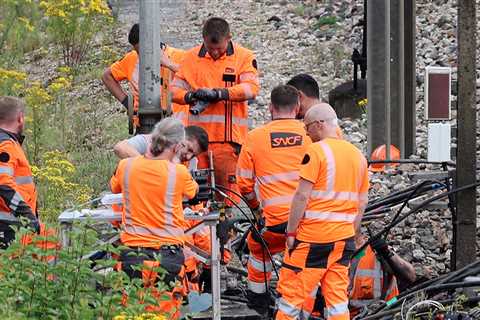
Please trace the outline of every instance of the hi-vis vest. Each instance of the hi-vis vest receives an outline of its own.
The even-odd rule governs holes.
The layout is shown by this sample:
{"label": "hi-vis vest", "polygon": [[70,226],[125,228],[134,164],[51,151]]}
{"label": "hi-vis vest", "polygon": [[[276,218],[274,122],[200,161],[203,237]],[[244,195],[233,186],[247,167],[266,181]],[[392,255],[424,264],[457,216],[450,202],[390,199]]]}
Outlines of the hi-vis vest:
{"label": "hi-vis vest", "polygon": [[228,88],[229,100],[212,103],[199,115],[189,115],[189,124],[200,126],[208,132],[210,142],[231,142],[242,144],[248,130],[248,109],[247,100],[255,98],[259,90],[259,86],[257,74],[257,63],[251,51],[230,42],[225,54],[217,60],[212,59],[203,45],[191,49],[186,54],[179,70],[176,74],[171,86],[171,90],[173,94],[173,102],[184,104],[184,97],[187,92],[203,88]]}
{"label": "hi-vis vest", "polygon": [[148,159],[143,156],[121,160],[114,175],[111,180],[111,188],[114,193],[123,193],[122,229],[121,238],[122,243],[128,246],[149,247],[157,248],[165,244],[183,244],[185,240],[184,233],[185,222],[183,212],[182,201],[183,197],[190,199],[195,196],[198,186],[184,165],[172,163],[166,160],[160,160]]}
{"label": "hi-vis vest", "polygon": [[34,183],[30,166],[20,143],[15,135],[9,132],[0,129],[0,212],[3,214],[12,214],[17,217],[22,216],[32,219],[36,216],[36,208],[37,194]]}
{"label": "hi-vis vest", "polygon": [[365,158],[357,148],[347,141],[333,138],[327,138],[309,145],[301,166],[300,171],[300,178],[313,183],[313,188],[305,210],[304,216],[300,221],[297,233],[297,240],[313,243],[325,243],[339,241],[354,236],[354,222],[361,205],[367,202],[369,183],[368,179],[367,162]]}
{"label": "hi-vis vest", "polygon": [[352,312],[354,313],[364,306],[368,305],[378,300],[388,301],[399,294],[396,278],[392,275],[386,272],[382,266],[381,262],[377,257],[371,246],[367,246],[363,253],[363,256],[353,259],[350,269],[350,289],[349,302]]}
{"label": "hi-vis vest", "polygon": [[[254,188],[258,182],[259,194],[267,226],[278,225],[287,221],[292,199],[298,184],[300,166],[306,150],[311,141],[306,134],[303,123],[295,119],[282,119],[273,121],[262,127],[254,129],[248,133],[246,142],[242,147],[237,166],[237,182],[241,193],[249,200],[256,200]],[[249,204],[256,208],[255,203]]]}

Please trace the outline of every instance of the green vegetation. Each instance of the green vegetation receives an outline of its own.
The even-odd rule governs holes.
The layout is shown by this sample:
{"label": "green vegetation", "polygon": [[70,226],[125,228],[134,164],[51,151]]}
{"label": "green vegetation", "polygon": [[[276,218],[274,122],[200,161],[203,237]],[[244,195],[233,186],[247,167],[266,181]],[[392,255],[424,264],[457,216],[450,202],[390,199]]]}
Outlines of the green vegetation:
{"label": "green vegetation", "polygon": [[[117,162],[111,150],[112,145],[126,135],[126,119],[122,114],[107,108],[112,98],[98,90],[91,92],[92,82],[98,82],[104,68],[120,57],[111,46],[112,33],[114,23],[104,0],[76,0],[56,1],[8,0],[0,2],[0,42],[4,44],[0,48],[0,95],[11,95],[23,98],[27,104],[25,149],[33,170],[39,194],[39,211],[42,221],[54,221],[60,212],[78,203],[82,203],[108,188],[108,181],[114,170]],[[29,60],[50,66],[54,71],[47,74],[26,74],[25,64]]]}
{"label": "green vegetation", "polygon": [[330,25],[328,26],[335,25],[337,21],[337,18],[334,16],[323,16],[322,18],[321,16],[315,24],[314,28],[317,29],[323,26]]}
{"label": "green vegetation", "polygon": [[[165,320],[164,315],[136,317],[145,313],[145,305],[156,305],[158,300],[166,299],[162,297],[154,297],[155,293],[167,289],[160,281],[154,288],[143,288],[143,283],[141,279],[130,280],[124,272],[104,272],[115,267],[117,261],[108,258],[96,261],[95,267],[91,260],[81,258],[94,250],[103,250],[109,254],[119,254],[121,248],[98,243],[97,233],[91,227],[91,223],[75,226],[69,234],[71,245],[67,248],[62,248],[56,244],[59,240],[53,228],[48,235],[43,237],[37,236],[30,241],[25,240],[32,235],[25,229],[18,230],[16,239],[9,248],[0,254],[0,264],[2,268],[0,275],[0,300],[2,304],[0,311],[0,319],[119,319],[148,319]],[[162,273],[161,268],[151,268],[152,272]]]}

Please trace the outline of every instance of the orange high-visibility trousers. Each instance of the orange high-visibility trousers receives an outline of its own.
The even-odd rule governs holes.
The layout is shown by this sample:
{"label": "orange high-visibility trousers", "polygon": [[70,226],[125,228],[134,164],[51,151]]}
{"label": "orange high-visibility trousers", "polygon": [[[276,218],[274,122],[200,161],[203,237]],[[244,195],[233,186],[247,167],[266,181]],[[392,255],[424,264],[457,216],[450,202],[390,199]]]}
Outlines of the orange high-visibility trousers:
{"label": "orange high-visibility trousers", "polygon": [[[210,143],[209,147],[209,151],[212,151],[213,155],[213,160],[215,179],[215,183],[238,192],[239,190],[236,181],[236,168],[239,155],[239,151],[231,143]],[[199,163],[198,164],[198,168],[209,168],[209,162],[208,153],[206,152],[198,156]],[[239,199],[231,193],[225,192],[234,199],[237,200]]]}
{"label": "orange high-visibility trousers", "polygon": [[275,320],[287,320],[299,319],[302,315],[306,320],[312,312],[317,291],[320,285],[326,304],[325,315],[327,320],[349,320],[348,299],[347,291],[349,282],[348,271],[350,260],[355,248],[353,239],[330,243],[316,244],[297,241],[294,249],[286,250],[277,288],[280,296],[277,302],[277,312]]}
{"label": "orange high-visibility trousers", "polygon": [[[247,266],[248,272],[248,289],[259,294],[266,292],[265,283],[265,277],[269,282],[273,268],[273,267],[269,257],[261,242],[257,239],[257,235],[250,232],[247,239],[247,243],[250,253]],[[273,232],[267,229],[262,235],[264,240],[267,245],[269,250],[272,255],[282,252],[285,248],[285,244],[286,238],[284,232],[280,233]]]}

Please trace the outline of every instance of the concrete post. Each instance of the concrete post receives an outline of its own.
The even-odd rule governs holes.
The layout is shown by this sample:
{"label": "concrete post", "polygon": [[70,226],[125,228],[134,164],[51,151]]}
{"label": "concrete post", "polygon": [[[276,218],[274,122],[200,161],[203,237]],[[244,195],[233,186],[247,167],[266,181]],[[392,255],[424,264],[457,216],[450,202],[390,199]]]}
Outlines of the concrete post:
{"label": "concrete post", "polygon": [[160,120],[163,115],[160,103],[161,92],[160,61],[161,48],[160,47],[160,22],[161,2],[154,0],[140,0],[140,41],[139,86],[140,92],[139,103],[140,133],[145,133],[150,132],[156,122]]}
{"label": "concrete post", "polygon": [[391,143],[397,147],[401,153],[401,158],[404,158],[405,143],[404,108],[405,95],[404,70],[404,0],[390,0],[390,35],[390,52],[391,62],[390,67],[391,71],[390,73],[391,107]]}
{"label": "concrete post", "polygon": [[[458,10],[458,101],[457,120],[458,124],[457,133],[457,161],[456,182],[459,187],[476,182],[476,154],[475,150],[476,142],[476,56],[476,0],[458,0],[457,4]],[[455,267],[460,268],[476,260],[476,223],[477,219],[476,204],[476,189],[470,189],[457,194],[457,219],[454,223],[454,240],[452,261],[455,261]]]}
{"label": "concrete post", "polygon": [[380,0],[369,0],[367,8],[367,79],[368,119],[368,143],[367,148],[368,156],[378,146],[389,142],[389,134],[390,120],[388,115],[390,107],[390,9],[390,1]]}

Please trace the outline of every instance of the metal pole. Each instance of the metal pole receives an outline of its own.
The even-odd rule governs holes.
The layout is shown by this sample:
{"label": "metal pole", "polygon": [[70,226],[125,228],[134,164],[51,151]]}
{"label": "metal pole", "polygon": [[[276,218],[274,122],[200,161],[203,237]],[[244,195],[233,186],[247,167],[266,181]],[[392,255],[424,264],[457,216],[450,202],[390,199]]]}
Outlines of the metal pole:
{"label": "metal pole", "polygon": [[[457,4],[458,10],[458,101],[457,120],[458,124],[457,133],[457,163],[456,180],[457,186],[462,186],[476,182],[476,154],[475,150],[476,142],[476,21],[476,0],[458,0]],[[455,230],[454,247],[456,261],[456,267],[460,268],[474,261],[476,256],[476,189],[470,189],[457,194],[457,220],[454,226]]]}
{"label": "metal pole", "polygon": [[219,249],[220,251],[219,240],[217,234],[216,222],[210,225],[211,249],[211,278],[212,300],[212,320],[221,320],[221,306],[220,301],[221,297],[220,288],[220,268]]}
{"label": "metal pole", "polygon": [[391,101],[391,143],[397,147],[401,153],[401,158],[404,158],[404,151],[405,147],[404,138],[404,101],[405,97],[404,68],[404,0],[390,0],[390,14],[391,36],[390,40],[391,50],[391,71],[390,75]]}
{"label": "metal pole", "polygon": [[389,1],[381,0],[369,0],[367,8],[367,79],[367,94],[369,111],[368,114],[368,140],[367,151],[369,155],[378,146],[389,142],[389,117],[388,112],[390,108],[390,20]]}
{"label": "metal pole", "polygon": [[415,41],[416,17],[415,0],[404,0],[404,138],[404,157],[408,157],[416,153],[416,45]]}
{"label": "metal pole", "polygon": [[161,96],[160,57],[161,53],[160,42],[160,24],[161,2],[156,0],[140,0],[140,59],[139,86],[140,92],[139,103],[140,133],[145,133],[150,132],[156,122],[162,118],[163,114],[160,104]]}

